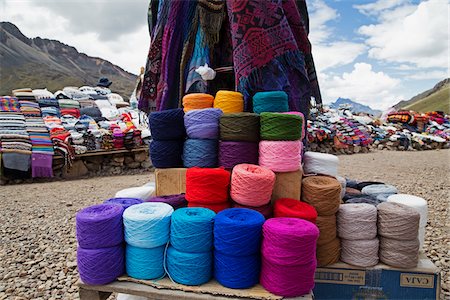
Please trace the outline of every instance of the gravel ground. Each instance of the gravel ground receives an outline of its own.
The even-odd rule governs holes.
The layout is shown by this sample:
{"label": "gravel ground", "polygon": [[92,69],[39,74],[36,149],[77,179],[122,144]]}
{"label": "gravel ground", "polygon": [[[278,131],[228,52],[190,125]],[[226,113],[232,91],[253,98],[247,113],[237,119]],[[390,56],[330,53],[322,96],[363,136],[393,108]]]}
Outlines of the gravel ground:
{"label": "gravel ground", "polygon": [[[93,178],[71,181],[62,181],[42,183],[0,186],[0,300],[7,299],[78,299],[78,290],[75,284],[78,279],[76,267],[76,247],[74,219],[76,211],[86,206],[98,203],[114,195],[116,191],[132,186],[139,186],[153,179],[151,173],[137,175]],[[450,239],[449,198],[450,150],[420,152],[390,152],[386,151],[348,156],[340,156],[341,164],[341,175],[358,180],[379,180],[396,185],[401,192],[415,194],[429,201],[429,218],[425,246],[427,255],[442,269],[442,298],[450,299]]]}

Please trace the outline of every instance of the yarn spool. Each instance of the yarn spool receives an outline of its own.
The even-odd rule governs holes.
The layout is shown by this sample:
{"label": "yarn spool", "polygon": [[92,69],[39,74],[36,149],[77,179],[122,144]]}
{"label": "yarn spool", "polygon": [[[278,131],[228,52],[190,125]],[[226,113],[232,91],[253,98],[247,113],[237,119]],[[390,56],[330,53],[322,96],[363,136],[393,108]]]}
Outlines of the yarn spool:
{"label": "yarn spool", "polygon": [[165,273],[164,266],[164,257],[165,247],[164,245],[159,247],[151,248],[140,248],[132,246],[128,244],[126,246],[126,271],[129,276],[136,279],[146,280],[153,279],[157,279],[163,277]]}
{"label": "yarn spool", "polygon": [[242,163],[257,164],[259,152],[258,143],[248,142],[219,141],[219,152],[218,157],[219,161],[219,165],[227,169],[231,169],[235,166]]}
{"label": "yarn spool", "polygon": [[213,255],[211,251],[196,253],[192,253],[180,251],[171,246],[167,249],[167,270],[168,274],[172,280],[178,283],[191,286],[204,284],[210,280],[212,276]]}
{"label": "yarn spool", "polygon": [[238,92],[221,90],[217,92],[214,101],[214,108],[216,108],[220,109],[225,113],[236,113],[243,112],[244,108],[244,99],[242,94]]}
{"label": "yarn spool", "polygon": [[323,244],[317,247],[317,251],[316,253],[318,266],[325,266],[338,262],[340,257],[340,240],[337,238],[326,244]]}
{"label": "yarn spool", "polygon": [[377,201],[381,203],[382,202],[386,202],[389,197],[390,196],[394,194],[378,194],[376,197]]}
{"label": "yarn spool", "polygon": [[334,177],[338,176],[339,157],[329,154],[308,151],[304,153],[303,162],[303,166],[304,174],[317,174],[328,175]]}
{"label": "yarn spool", "polygon": [[240,164],[233,168],[231,179],[231,189],[230,194],[232,199],[239,204],[250,206],[261,206],[270,202],[273,189],[275,182],[275,173],[268,169],[257,165],[247,164]]}
{"label": "yarn spool", "polygon": [[141,199],[133,198],[110,198],[103,203],[106,204],[113,204],[120,205],[122,206],[124,210],[129,207],[133,205],[142,203],[143,202]]}
{"label": "yarn spool", "polygon": [[259,282],[260,270],[261,269],[259,255],[237,256],[227,255],[217,251],[214,251],[214,278],[222,285],[229,288],[238,289],[244,289],[249,288],[255,285]]}
{"label": "yarn spool", "polygon": [[172,109],[155,112],[150,113],[149,118],[149,125],[151,132],[153,140],[175,140],[184,139],[185,135],[186,135],[184,121],[184,111],[180,108]]}
{"label": "yarn spool", "polygon": [[216,213],[218,213],[222,211],[231,207],[231,205],[229,201],[224,202],[210,203],[204,203],[192,202],[192,201],[188,203],[188,207],[197,207],[206,208],[211,210]]}
{"label": "yarn spool", "polygon": [[220,119],[220,139],[224,141],[237,141],[258,142],[260,135],[260,119],[259,115],[252,113],[236,113],[232,114],[227,114],[223,115]]}
{"label": "yarn spool", "polygon": [[182,101],[185,113],[195,109],[213,108],[214,97],[212,95],[201,93],[192,93],[184,96]]}
{"label": "yarn spool", "polygon": [[306,132],[305,125],[305,118],[303,113],[295,111],[291,111],[287,112],[281,113],[284,114],[296,115],[302,118],[301,131],[301,140],[302,138],[302,141],[305,136],[305,130]]}
{"label": "yarn spool", "polygon": [[357,197],[352,198],[345,200],[345,203],[348,204],[369,204],[375,206],[376,206],[381,203],[377,198],[372,197],[369,195],[362,194]]}
{"label": "yarn spool", "polygon": [[173,212],[173,208],[169,205],[165,203],[156,203],[147,202],[140,204],[134,205],[126,209],[123,214],[124,231],[125,235],[125,241],[132,246],[143,248],[155,248],[166,244],[169,239],[169,235],[171,216]]}
{"label": "yarn spool", "polygon": [[337,230],[340,238],[348,240],[371,240],[376,238],[377,234],[377,209],[375,206],[368,204],[362,203],[360,204],[346,204],[340,205],[337,217]]}
{"label": "yarn spool", "polygon": [[417,239],[420,219],[420,215],[417,210],[406,205],[394,202],[385,202],[377,205],[378,213],[378,234],[384,237],[404,241],[413,240]]}
{"label": "yarn spool", "polygon": [[320,232],[319,237],[317,243],[318,246],[332,242],[337,236],[337,232],[336,215],[331,215],[329,216],[318,216],[316,222],[317,227],[318,227]]}
{"label": "yarn spool", "polygon": [[398,191],[394,186],[385,184],[375,184],[371,185],[364,187],[361,191],[363,194],[375,196],[382,194],[396,194],[399,192]]}
{"label": "yarn spool", "polygon": [[361,191],[358,190],[354,188],[351,188],[347,186],[345,189],[345,194],[343,198],[344,201],[362,195]]}
{"label": "yarn spool", "polygon": [[182,161],[182,157],[184,141],[180,140],[165,141],[153,140],[150,144],[150,155],[152,163],[155,168],[167,168],[180,167],[183,165]]}
{"label": "yarn spool", "polygon": [[279,217],[283,217],[298,218],[306,220],[313,223],[316,223],[317,217],[317,213],[314,207],[304,202],[295,199],[287,198],[280,198],[275,201],[274,208],[274,217],[278,218]]}
{"label": "yarn spool", "polygon": [[191,168],[186,171],[186,200],[189,202],[206,203],[204,204],[227,202],[228,200],[228,190],[230,183],[230,172],[220,168]]}
{"label": "yarn spool", "polygon": [[259,165],[266,167],[270,169],[275,172],[290,172],[299,170],[301,167],[301,162],[302,142],[298,140],[299,141],[260,141],[259,146]]}
{"label": "yarn spool", "polygon": [[289,110],[288,99],[288,95],[283,91],[270,91],[266,92],[260,92],[256,93],[253,97],[253,111],[258,114],[264,112],[286,112]]}
{"label": "yarn spool", "polygon": [[380,237],[380,246],[379,255],[380,261],[388,265],[401,268],[413,268],[417,266],[418,262],[419,251],[420,243],[418,239],[406,240],[400,240],[392,239],[384,237]]}
{"label": "yarn spool", "polygon": [[197,139],[187,139],[184,144],[183,157],[183,163],[185,168],[198,167],[209,168],[217,166],[218,158],[218,144],[217,140]]}
{"label": "yarn spool", "polygon": [[260,113],[260,122],[261,126],[260,133],[261,140],[283,141],[292,140],[297,140],[301,139],[302,131],[302,127],[303,120],[300,116],[296,115],[289,114],[271,113]]}
{"label": "yarn spool", "polygon": [[340,195],[342,200],[344,198],[346,191],[346,180],[345,178],[340,176],[336,176],[336,178],[339,182],[341,185],[341,193]]}
{"label": "yarn spool", "polygon": [[118,245],[118,246],[93,249],[85,249],[81,247],[77,247],[77,266],[80,277],[83,282],[90,285],[100,285],[107,284],[115,280],[124,273],[125,269],[124,259],[124,252],[123,245]]}
{"label": "yarn spool", "polygon": [[213,224],[215,213],[211,210],[204,208],[182,208],[177,210],[172,214],[170,240],[171,245],[176,249],[180,251],[194,253],[207,252],[212,250],[213,236]]}
{"label": "yarn spool", "polygon": [[98,205],[94,205],[80,210],[76,215],[76,235],[79,246],[85,249],[89,249],[113,247],[122,243],[123,241],[123,230],[122,215],[124,210],[121,205],[109,204],[102,204]]}
{"label": "yarn spool", "polygon": [[160,202],[168,204],[175,210],[187,206],[187,202],[185,198],[185,194],[176,194],[172,195],[160,196],[153,197],[145,201],[146,202]]}
{"label": "yarn spool", "polygon": [[245,208],[254,210],[260,213],[264,216],[266,220],[272,217],[273,215],[273,207],[271,203],[269,202],[268,204],[256,207],[243,205],[239,204],[240,203],[233,202],[232,207],[235,208]]}
{"label": "yarn spool", "polygon": [[334,215],[338,211],[340,203],[340,194],[341,186],[339,182],[334,178],[325,176],[311,176],[305,177],[302,181],[302,201],[314,206],[319,216]]}
{"label": "yarn spool", "polygon": [[362,191],[363,188],[367,186],[378,184],[383,184],[385,183],[374,181],[365,181],[357,183],[356,188],[357,189],[360,191]]}
{"label": "yarn spool", "polygon": [[184,118],[184,122],[186,129],[187,136],[191,139],[219,139],[219,123],[220,119],[223,114],[220,109],[212,108],[206,108],[208,109],[192,110],[185,114]]}
{"label": "yarn spool", "polygon": [[367,240],[353,240],[341,239],[341,261],[356,266],[365,267],[369,267],[373,266],[377,264],[379,260],[378,254],[379,246],[379,242],[378,238]]}
{"label": "yarn spool", "polygon": [[302,219],[288,218],[275,218],[267,221],[263,226],[263,240],[261,250],[262,258],[261,283],[263,287],[274,294],[286,297],[297,297],[309,293],[314,286],[314,275],[316,267],[316,242],[319,234],[319,230],[314,224]]}
{"label": "yarn spool", "polygon": [[260,249],[262,226],[265,220],[263,215],[253,210],[242,208],[231,208],[220,212],[215,216],[214,231],[214,247],[216,251],[225,254],[235,256],[245,256],[258,254]]}

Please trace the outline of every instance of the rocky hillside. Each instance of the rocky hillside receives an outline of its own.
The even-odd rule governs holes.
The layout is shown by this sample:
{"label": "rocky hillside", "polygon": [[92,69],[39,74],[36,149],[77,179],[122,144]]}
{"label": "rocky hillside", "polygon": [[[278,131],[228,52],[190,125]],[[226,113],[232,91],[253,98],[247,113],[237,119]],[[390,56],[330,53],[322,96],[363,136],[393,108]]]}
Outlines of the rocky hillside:
{"label": "rocky hillside", "polygon": [[379,110],[372,109],[372,108],[366,105],[361,104],[350,99],[344,98],[338,98],[334,103],[330,104],[330,108],[334,108],[335,109],[339,108],[340,105],[347,105],[351,107],[352,108],[350,110],[354,113],[367,113],[372,115],[377,116],[381,114],[381,111]]}
{"label": "rocky hillside", "polygon": [[0,22],[0,95],[10,95],[12,89],[25,87],[36,88],[47,88],[52,92],[67,86],[95,85],[100,77],[107,77],[114,83],[111,87],[113,91],[127,97],[131,94],[134,87],[136,76],[103,59],[89,56],[83,53],[79,53],[75,48],[54,40],[39,38],[27,38],[14,24],[7,22]]}

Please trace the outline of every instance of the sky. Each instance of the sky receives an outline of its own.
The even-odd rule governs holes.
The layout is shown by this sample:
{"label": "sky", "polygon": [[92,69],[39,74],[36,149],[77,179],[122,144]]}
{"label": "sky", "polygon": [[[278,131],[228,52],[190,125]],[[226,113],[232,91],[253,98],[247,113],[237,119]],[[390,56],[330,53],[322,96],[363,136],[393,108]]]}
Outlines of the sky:
{"label": "sky", "polygon": [[[310,39],[324,103],[331,103],[339,97],[348,98],[377,109],[386,109],[401,100],[406,100],[419,93],[434,86],[440,80],[449,77],[449,27],[450,5],[449,0],[306,0],[310,17]],[[89,55],[106,59],[130,72],[137,74],[140,67],[145,65],[150,40],[147,25],[147,11],[149,0],[0,0],[0,20],[13,22],[26,36],[54,39],[75,47],[79,51]]]}

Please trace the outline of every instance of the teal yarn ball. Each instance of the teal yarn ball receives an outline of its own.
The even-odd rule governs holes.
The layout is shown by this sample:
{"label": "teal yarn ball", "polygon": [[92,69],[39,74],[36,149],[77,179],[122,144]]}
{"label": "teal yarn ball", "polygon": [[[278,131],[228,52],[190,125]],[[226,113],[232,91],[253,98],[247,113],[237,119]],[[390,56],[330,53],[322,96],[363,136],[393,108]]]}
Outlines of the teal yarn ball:
{"label": "teal yarn ball", "polygon": [[171,225],[170,242],[173,247],[179,251],[195,253],[202,252],[211,251],[213,246],[213,231],[215,212],[207,208],[195,207],[189,208],[181,208],[175,211],[172,215]]}
{"label": "teal yarn ball", "polygon": [[132,246],[127,244],[126,247],[125,257],[126,265],[126,273],[132,278],[145,280],[161,278],[165,275],[164,262],[165,246],[162,246],[154,248],[140,248]]}
{"label": "teal yarn ball", "polygon": [[270,91],[266,92],[260,92],[256,93],[253,97],[253,111],[258,114],[264,112],[288,112],[289,110],[288,99],[288,95],[283,91]]}
{"label": "teal yarn ball", "polygon": [[211,279],[212,275],[213,256],[212,251],[197,253],[191,253],[179,251],[170,245],[167,251],[167,270],[168,274],[172,280],[178,283],[188,285],[200,285],[206,283]]}

